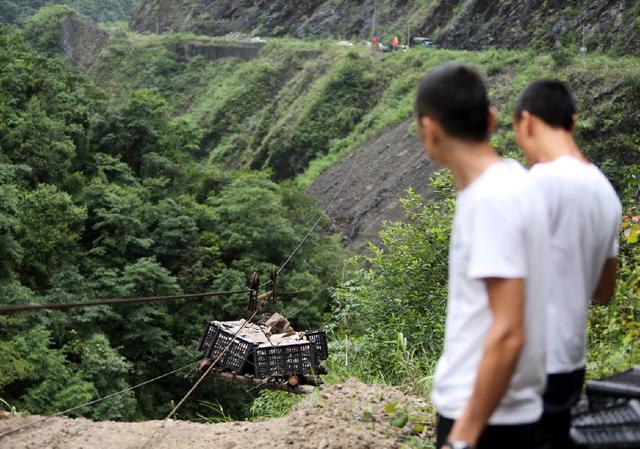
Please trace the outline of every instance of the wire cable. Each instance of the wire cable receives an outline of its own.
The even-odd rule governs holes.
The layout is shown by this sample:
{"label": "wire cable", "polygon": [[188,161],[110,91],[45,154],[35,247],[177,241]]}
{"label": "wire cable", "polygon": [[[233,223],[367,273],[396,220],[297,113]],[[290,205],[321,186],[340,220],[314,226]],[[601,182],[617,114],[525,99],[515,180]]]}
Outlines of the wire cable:
{"label": "wire cable", "polygon": [[[346,183],[349,178],[345,176],[342,181],[338,189],[333,197],[326,207],[322,210],[317,219],[313,225],[301,241],[295,248],[287,259],[283,263],[278,270],[278,275],[284,269],[320,223],[324,215],[328,217],[328,212],[338,198],[342,191]],[[354,165],[354,161],[357,159],[354,154],[352,161],[352,166]],[[351,173],[351,168],[348,172]]]}
{"label": "wire cable", "polygon": [[135,298],[119,298],[77,302],[63,303],[31,304],[20,304],[0,307],[0,314],[8,314],[39,310],[62,310],[74,308],[80,308],[107,305],[118,305],[165,301],[182,300],[182,299],[191,300],[210,297],[223,296],[228,296],[248,293],[252,290],[238,290],[234,291],[209,292],[169,296],[139,297]]}
{"label": "wire cable", "polygon": [[37,420],[19,427],[7,431],[0,434],[0,440],[8,436],[47,421],[56,417],[68,414],[79,409],[90,406],[123,394],[164,378],[193,366],[199,363],[199,361],[184,366],[146,381],[100,398],[88,402],[62,411],[57,413]]}
{"label": "wire cable", "polygon": [[258,312],[257,309],[250,318],[244,322],[240,328],[236,332],[231,340],[224,349],[213,362],[206,371],[196,382],[180,401],[167,416],[164,421],[168,421],[178,410],[193,392],[207,376],[225,353],[227,352],[236,339],[239,334],[244,328],[247,324],[251,322]]}

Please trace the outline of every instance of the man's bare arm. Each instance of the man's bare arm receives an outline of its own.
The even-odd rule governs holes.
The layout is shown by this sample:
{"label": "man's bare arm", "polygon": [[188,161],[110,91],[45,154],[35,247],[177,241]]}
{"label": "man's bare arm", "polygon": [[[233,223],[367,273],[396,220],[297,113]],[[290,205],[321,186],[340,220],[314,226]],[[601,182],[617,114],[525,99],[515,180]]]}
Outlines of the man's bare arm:
{"label": "man's bare arm", "polygon": [[490,418],[500,402],[509,384],[516,367],[524,341],[524,316],[525,288],[523,279],[502,279],[493,278],[485,280],[493,321],[485,345],[472,395],[461,418],[456,422],[448,439],[454,441],[465,441],[472,446],[476,445]]}
{"label": "man's bare arm", "polygon": [[605,263],[593,296],[594,301],[602,305],[608,305],[614,297],[617,278],[618,258],[610,258]]}

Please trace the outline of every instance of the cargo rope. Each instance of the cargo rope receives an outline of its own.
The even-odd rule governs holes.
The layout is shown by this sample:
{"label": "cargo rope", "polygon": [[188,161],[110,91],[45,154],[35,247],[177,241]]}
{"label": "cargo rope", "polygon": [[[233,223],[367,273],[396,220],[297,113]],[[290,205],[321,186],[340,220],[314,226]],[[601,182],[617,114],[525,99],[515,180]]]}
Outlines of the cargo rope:
{"label": "cargo rope", "polygon": [[189,300],[211,297],[222,296],[228,296],[242,294],[246,294],[252,290],[245,290],[227,291],[211,292],[166,296],[141,297],[131,298],[121,298],[97,300],[77,302],[63,303],[31,304],[19,304],[0,307],[0,314],[8,314],[39,310],[62,310],[74,308],[80,308],[107,305],[117,305],[143,303],[180,300],[184,299]]}
{"label": "cargo rope", "polygon": [[82,408],[90,406],[134,390],[146,385],[162,379],[176,373],[191,367],[199,363],[199,361],[197,361],[143,382],[108,395],[62,411],[26,424],[22,426],[11,429],[0,434],[0,440],[8,436],[47,421],[59,416],[65,415]]}

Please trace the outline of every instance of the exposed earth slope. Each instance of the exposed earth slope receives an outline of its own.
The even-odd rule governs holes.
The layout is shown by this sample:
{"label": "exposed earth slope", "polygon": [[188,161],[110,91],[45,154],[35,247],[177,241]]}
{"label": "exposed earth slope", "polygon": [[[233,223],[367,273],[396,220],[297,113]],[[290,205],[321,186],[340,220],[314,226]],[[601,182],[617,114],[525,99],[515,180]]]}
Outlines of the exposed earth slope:
{"label": "exposed earth slope", "polygon": [[410,128],[411,119],[393,127],[375,139],[365,144],[356,152],[338,163],[319,176],[307,191],[319,199],[321,206],[326,207],[331,203],[328,213],[332,219],[337,231],[341,233],[345,242],[355,248],[365,244],[369,241],[375,241],[384,221],[393,221],[402,219],[402,208],[398,198],[410,188],[422,195],[424,199],[429,199],[432,193],[428,185],[428,181],[434,169],[433,165],[425,156],[421,145]]}

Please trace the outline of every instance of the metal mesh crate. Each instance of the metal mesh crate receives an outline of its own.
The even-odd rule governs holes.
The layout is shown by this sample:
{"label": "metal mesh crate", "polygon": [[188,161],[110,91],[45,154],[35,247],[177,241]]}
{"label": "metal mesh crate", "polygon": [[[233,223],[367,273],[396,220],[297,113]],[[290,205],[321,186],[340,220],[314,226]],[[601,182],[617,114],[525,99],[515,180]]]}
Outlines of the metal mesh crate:
{"label": "metal mesh crate", "polygon": [[200,352],[208,353],[214,343],[218,333],[218,329],[213,322],[207,322],[197,350]]}
{"label": "metal mesh crate", "polygon": [[292,375],[314,375],[316,370],[317,361],[316,356],[315,346],[308,342],[288,345],[274,346],[264,346],[256,348],[254,353],[255,363],[255,372],[256,376],[261,378],[278,377],[288,377]]}
{"label": "metal mesh crate", "polygon": [[575,418],[572,425],[571,436],[578,447],[591,449],[602,448],[640,448],[640,401],[632,400],[625,404],[595,412],[584,414]]}
{"label": "metal mesh crate", "polygon": [[328,346],[327,341],[326,334],[324,330],[316,330],[314,331],[306,331],[305,335],[311,343],[315,346],[316,354],[318,360],[328,360]]}
{"label": "metal mesh crate", "polygon": [[640,399],[640,367],[635,367],[629,370],[601,380],[588,382],[586,389],[587,396],[589,400],[591,410],[599,410],[617,403],[631,399]]}
{"label": "metal mesh crate", "polygon": [[242,373],[252,361],[252,354],[255,346],[254,343],[241,337],[231,334],[221,329],[218,329],[217,338],[207,354],[207,358],[215,361],[220,357],[216,364],[217,367],[225,368],[238,373]]}

